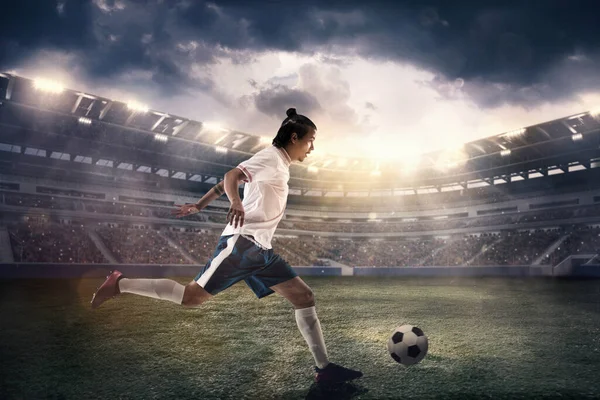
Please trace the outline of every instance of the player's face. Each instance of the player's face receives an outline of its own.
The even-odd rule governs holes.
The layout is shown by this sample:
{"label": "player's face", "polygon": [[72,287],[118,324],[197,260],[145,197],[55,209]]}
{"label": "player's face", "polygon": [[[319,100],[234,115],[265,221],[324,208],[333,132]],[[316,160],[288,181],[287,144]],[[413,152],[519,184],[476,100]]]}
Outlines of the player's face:
{"label": "player's face", "polygon": [[314,150],[314,142],[316,138],[316,134],[315,130],[310,129],[312,130],[303,137],[303,138],[298,141],[298,161],[302,162],[306,158],[308,154]]}

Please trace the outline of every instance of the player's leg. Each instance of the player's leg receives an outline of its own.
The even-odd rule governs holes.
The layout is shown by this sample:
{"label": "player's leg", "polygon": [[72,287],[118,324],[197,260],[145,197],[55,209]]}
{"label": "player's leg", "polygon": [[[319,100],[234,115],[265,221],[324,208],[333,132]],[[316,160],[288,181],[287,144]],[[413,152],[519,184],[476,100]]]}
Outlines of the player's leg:
{"label": "player's leg", "polygon": [[271,250],[265,252],[267,263],[265,267],[246,280],[246,282],[260,299],[275,292],[287,299],[293,306],[295,310],[295,316],[298,327],[309,348],[315,360],[317,373],[315,379],[319,382],[343,382],[361,377],[362,373],[339,366],[329,361],[320,322],[316,313],[314,293],[311,289],[296,273],[286,261]]}
{"label": "player's leg", "polygon": [[194,281],[191,282],[185,286],[173,280],[167,279],[133,279],[125,278],[120,271],[113,271],[99,288],[94,295],[91,303],[93,309],[97,308],[106,301],[122,293],[129,293],[162,300],[170,301],[176,304],[192,307],[197,307],[212,296],[207,292]]}
{"label": "player's leg", "polygon": [[186,285],[182,301],[182,305],[189,307],[197,307],[214,296],[209,293],[194,280]]}
{"label": "player's leg", "polygon": [[297,324],[301,333],[308,345],[317,365],[316,369],[315,380],[320,383],[332,383],[349,381],[363,376],[362,372],[349,369],[330,362],[329,361],[322,331],[320,322],[316,314],[314,295],[311,289],[301,278],[296,276],[296,277],[271,287],[272,290],[286,298],[295,307],[295,315]]}
{"label": "player's leg", "polygon": [[310,287],[299,277],[297,276],[289,280],[278,284],[271,287],[272,290],[287,299],[293,306],[295,310],[295,316],[298,327],[302,335],[307,343],[318,368],[325,368],[329,363],[328,357],[320,322],[316,312],[314,295]]}
{"label": "player's leg", "polygon": [[212,258],[207,263],[194,280],[185,286],[175,281],[167,279],[125,279],[120,271],[113,271],[107,278],[94,295],[91,304],[94,309],[98,307],[104,302],[122,293],[129,293],[169,301],[191,307],[197,307],[214,295],[239,280],[234,267],[237,261],[236,243],[240,235],[227,235],[220,238]]}

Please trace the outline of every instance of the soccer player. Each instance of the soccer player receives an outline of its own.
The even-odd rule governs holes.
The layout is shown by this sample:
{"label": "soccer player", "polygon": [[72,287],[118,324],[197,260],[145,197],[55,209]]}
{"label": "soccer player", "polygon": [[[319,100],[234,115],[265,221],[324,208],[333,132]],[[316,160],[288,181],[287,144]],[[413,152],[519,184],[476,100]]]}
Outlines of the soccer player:
{"label": "soccer player", "polygon": [[[194,280],[185,286],[169,279],[127,279],[118,271],[113,271],[95,293],[91,303],[94,309],[111,298],[121,293],[130,293],[169,301],[189,307],[197,307],[217,294],[243,279],[259,299],[276,292],[292,303],[298,327],[315,359],[315,380],[320,383],[332,383],[349,381],[363,376],[361,372],[348,369],[330,362],[328,356],[319,320],[316,313],[314,295],[309,286],[300,278],[286,261],[272,251],[271,241],[278,224],[284,214],[288,195],[289,167],[293,161],[302,162],[313,149],[317,128],[311,120],[290,108],[271,146],[260,151],[225,174],[224,180],[216,185],[195,204],[182,205],[173,213],[179,218],[198,212],[225,193],[231,202],[226,225],[213,255]],[[239,183],[246,182],[243,202],[238,193]]]}

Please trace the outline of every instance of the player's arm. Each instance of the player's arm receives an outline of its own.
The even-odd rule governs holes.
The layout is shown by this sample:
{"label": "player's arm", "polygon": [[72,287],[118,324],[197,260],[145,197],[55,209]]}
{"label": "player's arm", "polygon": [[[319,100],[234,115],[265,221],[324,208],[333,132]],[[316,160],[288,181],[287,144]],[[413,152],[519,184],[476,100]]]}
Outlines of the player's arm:
{"label": "player's arm", "polygon": [[[235,200],[241,203],[241,199],[238,192],[239,184],[245,179],[246,179],[244,174],[239,168],[234,168],[225,174],[224,180],[214,185],[196,204],[196,208],[200,211],[213,201],[226,194],[232,204]],[[229,192],[226,188],[228,182],[231,182],[231,187]]]}
{"label": "player's arm", "polygon": [[235,226],[233,227],[243,226],[244,220],[244,211],[241,199],[239,195],[239,186],[241,182],[247,179],[245,173],[239,168],[234,168],[225,174],[224,179],[224,189],[231,204],[227,217],[227,222]]}
{"label": "player's arm", "polygon": [[[226,193],[225,186],[225,180],[214,185],[196,204],[176,205],[177,209],[171,212],[171,214],[178,218],[187,216],[198,212],[206,207],[212,202]],[[226,178],[226,180],[234,181],[238,178],[238,184],[234,190],[239,200],[239,195],[237,192],[237,188],[241,180],[243,180],[244,174],[236,168],[236,169],[229,171],[225,177],[232,172],[239,171],[242,177],[236,176],[236,173],[233,177],[229,175],[229,179]],[[228,197],[232,197],[228,193]]]}
{"label": "player's arm", "polygon": [[225,193],[224,186],[224,182],[222,181],[212,187],[195,205],[198,210],[202,210],[209,204],[220,197]]}

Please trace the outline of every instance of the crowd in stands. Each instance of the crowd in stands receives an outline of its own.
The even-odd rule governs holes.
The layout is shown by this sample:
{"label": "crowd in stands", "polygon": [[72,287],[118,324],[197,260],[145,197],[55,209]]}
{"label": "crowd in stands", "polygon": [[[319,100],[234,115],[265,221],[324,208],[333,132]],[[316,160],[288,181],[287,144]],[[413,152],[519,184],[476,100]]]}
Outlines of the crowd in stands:
{"label": "crowd in stands", "polygon": [[161,264],[191,264],[192,262],[186,259],[181,252],[170,246],[166,239],[160,236],[157,231],[150,229],[138,229],[123,227],[116,227],[102,226],[95,229],[108,249],[120,263]]}
{"label": "crowd in stands", "polygon": [[295,229],[311,231],[358,233],[371,232],[375,233],[394,232],[409,232],[432,231],[455,229],[462,229],[472,227],[499,226],[541,221],[562,220],[575,218],[600,216],[600,205],[577,208],[556,209],[517,213],[483,216],[467,218],[468,217],[434,220],[408,221],[404,222],[391,219],[384,219],[376,221],[364,222],[303,221],[290,218],[283,221],[281,226],[290,229]]}
{"label": "crowd in stands", "polygon": [[146,207],[135,205],[130,205],[121,203],[109,202],[94,201],[92,202],[85,202],[85,211],[92,213],[97,213],[114,214],[126,216],[150,217],[154,216],[152,210]]}
{"label": "crowd in stands", "polygon": [[193,258],[198,261],[198,263],[203,264],[207,262],[213,254],[219,239],[219,235],[214,233],[198,232],[185,232],[169,230],[163,233],[170,238],[174,242],[188,253]]}
{"label": "crowd in stands", "polygon": [[437,249],[445,243],[441,240],[427,239],[394,239],[390,240],[374,239],[343,240],[328,238],[316,238],[302,237],[301,239],[293,238],[276,238],[272,247],[277,251],[279,248],[283,256],[293,265],[314,265],[322,262],[321,259],[328,259],[352,266],[370,266],[379,267],[419,265]]}
{"label": "crowd in stands", "polygon": [[587,254],[598,255],[600,252],[600,228],[584,226],[576,229],[569,235],[565,239],[555,250],[544,259],[544,263],[547,264],[556,265],[570,255]]}
{"label": "crowd in stands", "polygon": [[55,210],[66,210],[75,211],[83,209],[83,204],[77,200],[67,198],[50,196],[45,195],[41,196],[30,194],[13,193],[7,192],[2,194],[6,205],[15,206],[30,208],[35,208]]}
{"label": "crowd in stands", "polygon": [[[430,219],[412,220],[392,219],[382,219],[374,221],[358,220],[347,222],[320,220],[308,220],[288,215],[280,222],[280,228],[316,232],[365,233],[408,232],[431,232],[444,230],[494,226],[504,226],[542,221],[565,220],[588,217],[600,217],[600,204],[589,206],[560,208],[523,212],[517,212],[471,217],[463,217],[434,220]],[[165,219],[175,219],[173,212],[177,208],[157,205],[109,201],[102,201],[89,199],[20,193],[2,192],[4,203],[8,205],[40,209],[82,211],[90,213]],[[184,220],[222,224],[226,224],[226,212],[219,212],[211,211],[198,213],[184,217]]]}
{"label": "crowd in stands", "polygon": [[446,245],[442,247],[423,263],[423,265],[446,266],[451,266],[468,265],[472,259],[476,256],[486,247],[499,239],[496,235],[487,234],[483,234],[479,236],[473,236],[458,237],[453,240],[449,240]]}
{"label": "crowd in stands", "polygon": [[[37,195],[22,193],[17,193],[3,192],[3,196],[5,204],[13,206],[54,210],[61,210],[80,211],[94,213],[139,217],[150,218],[150,217],[176,219],[172,212],[177,209],[173,207],[156,206],[110,201],[102,201],[86,199],[74,199],[66,197],[61,197],[45,195]],[[202,221],[209,221],[209,216],[204,213],[199,213],[185,217],[187,220]],[[215,219],[221,220],[218,215],[215,215]],[[224,224],[225,219],[223,215],[222,220]]]}
{"label": "crowd in stands", "polygon": [[[528,265],[539,259],[542,264],[556,264],[571,254],[585,253],[596,254],[600,251],[600,228],[579,227],[569,231],[555,229],[493,233],[484,233],[477,235],[456,235],[441,239],[416,237],[410,238],[341,238],[310,236],[275,236],[272,242],[273,250],[293,266],[328,265],[329,260],[351,266],[391,267],[398,266],[512,265]],[[91,229],[79,224],[63,224],[56,222],[20,222],[7,225],[15,262],[106,263],[110,257],[104,257],[88,232],[93,229],[110,254],[120,263],[181,264],[205,264],[214,253],[220,231],[191,231],[164,230],[160,232],[152,228],[118,226],[117,224],[95,225]],[[552,252],[551,245],[559,246]],[[565,240],[558,245],[560,238]]]}
{"label": "crowd in stands", "polygon": [[502,235],[501,239],[489,245],[471,264],[474,265],[530,265],[540,257],[544,255],[544,251],[561,237],[562,233],[556,230],[545,230],[547,231],[525,232],[512,233]]}
{"label": "crowd in stands", "polygon": [[67,263],[103,263],[107,261],[89,237],[84,227],[40,222],[25,222],[7,225],[14,259],[17,262],[44,262]]}

